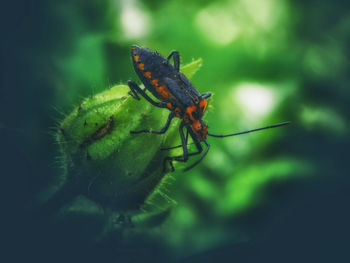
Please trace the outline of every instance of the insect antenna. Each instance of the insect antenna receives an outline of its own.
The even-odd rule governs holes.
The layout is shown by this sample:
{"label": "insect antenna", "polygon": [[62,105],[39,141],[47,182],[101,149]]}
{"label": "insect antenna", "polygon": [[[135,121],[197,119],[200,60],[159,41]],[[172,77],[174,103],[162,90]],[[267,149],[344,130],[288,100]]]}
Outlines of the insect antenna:
{"label": "insect antenna", "polygon": [[223,138],[223,137],[227,137],[239,135],[245,134],[262,130],[273,128],[279,127],[290,124],[289,120],[288,122],[285,122],[277,124],[264,127],[250,130],[245,131],[231,134],[224,135],[220,135],[216,134],[208,133],[209,136]]}
{"label": "insect antenna", "polygon": [[201,140],[206,144],[207,147],[204,152],[198,160],[189,166],[184,169],[184,171],[187,171],[191,169],[201,162],[204,157],[205,157],[209,150],[210,146],[206,140],[204,139]]}
{"label": "insect antenna", "polygon": [[[159,149],[163,151],[166,150],[170,150],[178,148],[183,147],[183,145],[178,145],[176,146],[168,147]],[[188,142],[187,146],[194,144],[193,142],[189,143]]]}

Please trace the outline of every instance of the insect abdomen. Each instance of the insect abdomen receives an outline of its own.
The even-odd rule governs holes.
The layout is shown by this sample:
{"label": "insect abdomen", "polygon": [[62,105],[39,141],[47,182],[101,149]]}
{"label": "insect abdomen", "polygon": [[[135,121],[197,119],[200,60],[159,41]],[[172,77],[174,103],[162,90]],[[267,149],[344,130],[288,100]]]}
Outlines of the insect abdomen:
{"label": "insect abdomen", "polygon": [[162,57],[158,54],[147,49],[135,47],[132,51],[133,62],[135,71],[144,85],[154,96],[163,101],[169,100],[172,96],[167,86],[163,80],[164,76],[173,75],[175,71],[165,58]]}

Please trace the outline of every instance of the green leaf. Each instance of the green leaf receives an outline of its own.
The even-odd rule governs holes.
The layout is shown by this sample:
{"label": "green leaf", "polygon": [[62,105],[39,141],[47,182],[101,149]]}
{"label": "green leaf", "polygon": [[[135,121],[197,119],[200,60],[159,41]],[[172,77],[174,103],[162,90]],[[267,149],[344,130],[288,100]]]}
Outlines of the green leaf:
{"label": "green leaf", "polygon": [[180,71],[189,79],[191,79],[194,75],[200,68],[202,65],[202,59],[200,58],[186,65],[181,67]]}

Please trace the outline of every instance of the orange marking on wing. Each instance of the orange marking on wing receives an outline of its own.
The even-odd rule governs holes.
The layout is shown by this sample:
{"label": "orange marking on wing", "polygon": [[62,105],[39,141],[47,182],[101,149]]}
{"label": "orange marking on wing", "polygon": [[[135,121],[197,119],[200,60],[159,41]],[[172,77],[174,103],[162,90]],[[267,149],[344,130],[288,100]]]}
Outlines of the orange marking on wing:
{"label": "orange marking on wing", "polygon": [[181,109],[178,107],[176,107],[174,111],[175,111],[175,115],[178,117],[180,117]]}
{"label": "orange marking on wing", "polygon": [[151,72],[145,72],[143,75],[148,78],[151,78]]}
{"label": "orange marking on wing", "polygon": [[169,93],[170,93],[168,89],[164,89],[161,93],[161,94],[164,98],[168,98],[169,97]]}
{"label": "orange marking on wing", "polygon": [[169,102],[165,105],[170,109],[173,109],[173,105]]}
{"label": "orange marking on wing", "polygon": [[135,55],[134,57],[134,61],[137,62],[139,61],[139,56]]}
{"label": "orange marking on wing", "polygon": [[163,86],[158,87],[156,88],[158,93],[162,93],[163,91],[163,90],[167,87],[163,85]]}
{"label": "orange marking on wing", "polygon": [[158,85],[158,79],[155,79],[151,81],[151,84],[157,87]]}
{"label": "orange marking on wing", "polygon": [[138,67],[140,70],[144,70],[144,63],[143,65],[142,63],[138,65]]}

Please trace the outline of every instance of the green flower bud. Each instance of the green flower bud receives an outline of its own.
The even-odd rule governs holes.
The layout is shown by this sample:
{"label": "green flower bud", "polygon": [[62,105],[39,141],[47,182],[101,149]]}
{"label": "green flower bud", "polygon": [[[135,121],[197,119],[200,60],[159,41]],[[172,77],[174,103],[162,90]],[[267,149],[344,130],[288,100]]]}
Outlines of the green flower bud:
{"label": "green flower bud", "polygon": [[[103,207],[116,211],[143,211],[147,216],[136,212],[135,221],[141,221],[153,214],[162,213],[168,209],[175,203],[166,193],[166,187],[172,180],[171,176],[163,171],[163,160],[168,155],[181,154],[181,148],[175,152],[161,151],[162,147],[174,146],[177,140],[179,119],[174,120],[168,131],[163,135],[145,133],[137,134],[130,134],[130,130],[152,129],[157,130],[161,129],[167,119],[169,111],[155,107],[141,97],[140,101],[134,99],[128,93],[129,87],[125,85],[118,85],[92,97],[87,98],[70,114],[60,123],[57,139],[61,152],[65,173],[61,189],[65,189],[64,197],[69,192],[72,197],[82,195]],[[200,59],[183,67],[181,71],[190,78],[197,71],[201,64]],[[65,208],[65,212],[73,210]]]}

